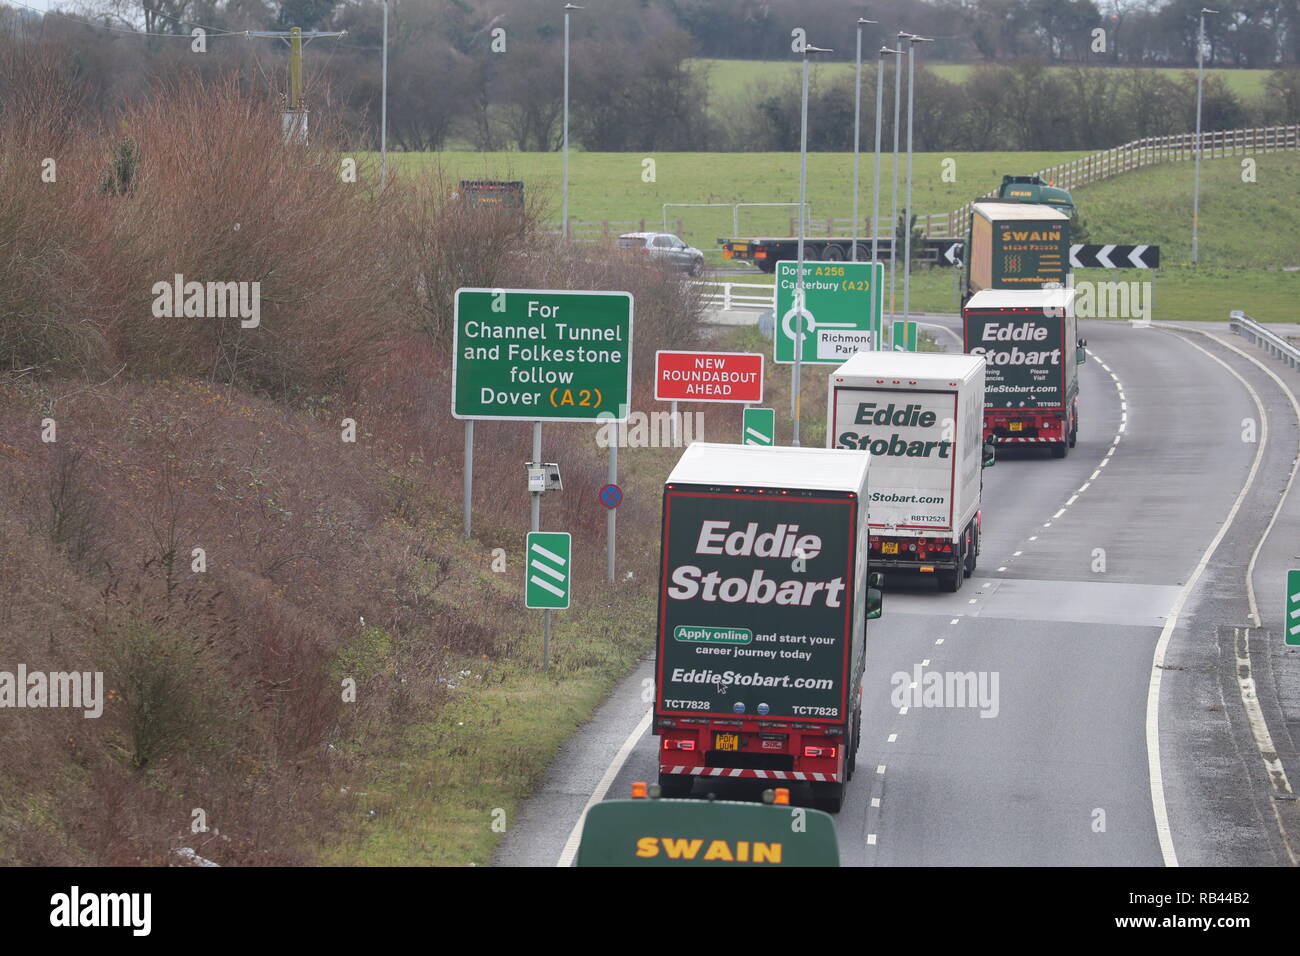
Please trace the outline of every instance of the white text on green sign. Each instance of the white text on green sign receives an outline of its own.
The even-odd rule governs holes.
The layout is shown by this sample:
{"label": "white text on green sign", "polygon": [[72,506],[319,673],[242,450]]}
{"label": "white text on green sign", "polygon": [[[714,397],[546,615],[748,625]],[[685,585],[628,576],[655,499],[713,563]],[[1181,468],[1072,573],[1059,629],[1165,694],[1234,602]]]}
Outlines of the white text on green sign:
{"label": "white text on green sign", "polygon": [[858,351],[874,348],[879,340],[879,323],[883,305],[881,280],[884,267],[879,263],[823,262],[805,262],[803,276],[804,309],[800,326],[800,313],[795,304],[797,262],[778,262],[775,312],[776,322],[774,361],[784,364],[792,364],[795,357],[795,340],[802,334],[801,362],[841,364]]}
{"label": "white text on green sign", "polygon": [[453,417],[471,419],[594,421],[599,417],[619,416],[630,399],[633,297],[627,292],[563,291],[465,288],[456,290],[453,353]]}

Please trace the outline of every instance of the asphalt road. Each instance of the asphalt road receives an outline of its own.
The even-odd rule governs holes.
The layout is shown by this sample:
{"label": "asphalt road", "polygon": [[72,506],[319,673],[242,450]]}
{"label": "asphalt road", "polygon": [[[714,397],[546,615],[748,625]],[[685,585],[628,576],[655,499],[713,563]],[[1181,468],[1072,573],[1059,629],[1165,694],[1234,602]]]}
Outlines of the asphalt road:
{"label": "asphalt road", "polygon": [[[1082,369],[1079,445],[1060,461],[1042,449],[1004,450],[985,479],[982,553],[976,573],[957,594],[939,594],[931,582],[889,582],[883,617],[870,625],[858,770],[836,824],[845,865],[1050,865],[1275,864],[1286,862],[1267,770],[1240,695],[1240,662],[1233,653],[1249,611],[1243,576],[1246,562],[1285,486],[1296,448],[1296,421],[1282,390],[1255,367],[1211,338],[1105,322],[1083,322],[1092,355]],[[646,732],[650,665],[647,660],[622,683],[560,756],[542,789],[511,824],[495,861],[500,865],[553,865],[569,862],[583,808],[593,799],[627,796],[632,782],[657,777],[657,740]],[[918,671],[974,675],[997,694],[983,707],[932,707],[897,699]],[[1259,417],[1258,400],[1273,426],[1268,446],[1243,440],[1243,421]],[[1157,720],[1149,720],[1148,696],[1154,672],[1159,678]],[[1158,785],[1153,791],[1150,755],[1159,742]],[[744,797],[753,791],[734,783],[717,795]],[[930,317],[927,321],[956,329],[956,317]],[[1164,663],[1152,668],[1158,644]]]}

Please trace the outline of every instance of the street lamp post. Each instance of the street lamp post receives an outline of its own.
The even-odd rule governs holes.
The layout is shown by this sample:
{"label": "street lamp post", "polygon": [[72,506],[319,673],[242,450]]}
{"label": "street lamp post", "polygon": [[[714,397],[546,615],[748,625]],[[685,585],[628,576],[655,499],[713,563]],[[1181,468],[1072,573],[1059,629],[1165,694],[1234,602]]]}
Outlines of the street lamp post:
{"label": "street lamp post", "polygon": [[906,323],[910,316],[910,276],[912,228],[911,221],[913,168],[913,124],[914,102],[914,50],[917,42],[934,42],[928,38],[910,35],[908,47],[908,64],[909,68],[908,87],[907,144],[906,198],[904,214],[905,248],[903,281],[904,285],[903,318]]}
{"label": "street lamp post", "polygon": [[[895,50],[882,46],[878,53],[878,69],[876,87],[875,142],[871,259],[873,263],[879,261],[878,249],[879,215],[881,164],[882,113],[884,73],[884,60],[887,55],[896,54]],[[873,347],[880,350],[883,346],[883,317],[877,315],[877,326],[874,330]]]}
{"label": "street lamp post", "polygon": [[830,49],[814,47],[804,42],[802,46],[801,138],[800,159],[800,209],[795,288],[793,297],[796,314],[796,332],[794,340],[794,362],[792,371],[791,398],[793,424],[792,445],[796,447],[800,445],[800,405],[801,362],[803,346],[805,301],[804,278],[804,256],[807,210],[807,120],[809,77],[809,54],[832,53]]}
{"label": "street lamp post", "polygon": [[[899,147],[901,92],[901,41],[894,51],[894,78],[895,84],[893,130],[892,197],[891,212],[890,270],[889,289],[889,311],[891,318],[894,314],[895,300],[895,272],[896,264],[899,173]],[[900,32],[897,36],[899,41],[907,39],[909,34]]]}
{"label": "street lamp post", "polygon": [[861,78],[862,74],[862,25],[873,24],[878,22],[860,17],[857,21],[856,40],[855,108],[854,137],[853,186],[853,239],[851,253],[851,261],[857,262],[859,226],[859,182]]}
{"label": "street lamp post", "polygon": [[389,5],[388,0],[384,0],[383,9],[382,87],[381,96],[381,179],[380,184],[382,190],[386,183],[386,151],[387,112],[388,72],[388,27]]}
{"label": "street lamp post", "polygon": [[584,8],[567,2],[564,7],[564,54],[563,107],[563,150],[562,199],[562,237],[567,240],[569,236],[569,89],[570,65],[570,15],[572,11],[585,9]]}
{"label": "street lamp post", "polygon": [[1205,15],[1219,12],[1203,7],[1200,12],[1197,42],[1197,60],[1198,68],[1196,114],[1196,135],[1192,234],[1191,263],[1196,266],[1198,259],[1199,196],[1200,188],[1200,173],[1202,146],[1202,104],[1203,82],[1203,57],[1205,41]]}

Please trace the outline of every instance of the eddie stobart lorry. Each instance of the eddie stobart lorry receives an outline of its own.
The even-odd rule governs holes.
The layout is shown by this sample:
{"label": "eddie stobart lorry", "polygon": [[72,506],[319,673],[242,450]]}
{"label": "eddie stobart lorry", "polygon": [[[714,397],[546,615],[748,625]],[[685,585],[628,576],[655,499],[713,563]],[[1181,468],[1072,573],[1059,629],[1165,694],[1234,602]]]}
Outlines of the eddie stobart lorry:
{"label": "eddie stobart lorry", "polygon": [[982,468],[993,463],[993,447],[982,442],[985,377],[985,361],[981,356],[914,352],[859,352],[829,376],[827,441],[833,448],[868,450],[873,461],[869,509],[869,559],[874,569],[911,571],[936,577],[940,590],[954,592],[975,569],[980,548]]}
{"label": "eddie stobart lorry", "polygon": [[812,448],[742,446],[694,442],[689,446],[665,483],[653,732],[659,737],[659,785],[664,796],[687,796],[697,780],[745,779],[801,788],[808,783],[816,808],[838,813],[854,767],[861,722],[860,693],[868,620],[881,614],[879,583],[869,580],[867,550],[868,454]]}
{"label": "eddie stobart lorry", "polygon": [[987,362],[983,424],[984,441],[999,444],[1033,444],[1049,446],[1054,457],[1064,458],[1076,443],[1079,423],[1078,401],[1079,387],[1077,366],[1086,360],[1086,342],[1077,336],[1074,289],[1047,289],[1043,290],[983,290],[970,297],[962,311],[965,352],[982,357]]}

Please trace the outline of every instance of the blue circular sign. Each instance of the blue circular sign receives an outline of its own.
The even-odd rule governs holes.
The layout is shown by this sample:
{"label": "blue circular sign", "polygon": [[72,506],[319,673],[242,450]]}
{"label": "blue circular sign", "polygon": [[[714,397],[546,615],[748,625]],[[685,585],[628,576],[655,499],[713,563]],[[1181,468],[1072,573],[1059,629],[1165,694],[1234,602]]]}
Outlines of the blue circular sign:
{"label": "blue circular sign", "polygon": [[601,503],[604,507],[612,509],[618,507],[623,498],[623,490],[616,484],[605,484],[599,491],[599,498]]}

